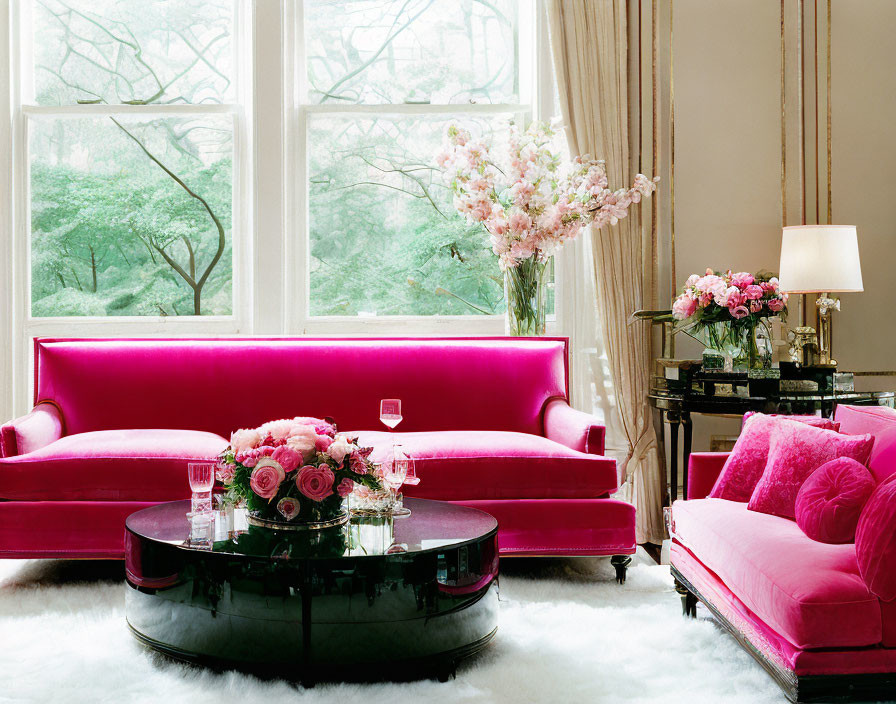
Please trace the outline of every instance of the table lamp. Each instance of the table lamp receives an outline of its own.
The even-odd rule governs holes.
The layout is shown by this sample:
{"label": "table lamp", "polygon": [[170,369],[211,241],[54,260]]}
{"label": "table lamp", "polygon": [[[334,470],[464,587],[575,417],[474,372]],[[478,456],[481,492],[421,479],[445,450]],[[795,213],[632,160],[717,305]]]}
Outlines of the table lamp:
{"label": "table lamp", "polygon": [[830,293],[861,292],[863,288],[856,227],[851,225],[803,225],[783,227],[779,279],[782,290],[792,293],[816,293],[820,295],[816,301],[819,357],[821,366],[836,366],[836,361],[832,359],[832,346],[831,313],[840,309],[840,301],[831,297]]}

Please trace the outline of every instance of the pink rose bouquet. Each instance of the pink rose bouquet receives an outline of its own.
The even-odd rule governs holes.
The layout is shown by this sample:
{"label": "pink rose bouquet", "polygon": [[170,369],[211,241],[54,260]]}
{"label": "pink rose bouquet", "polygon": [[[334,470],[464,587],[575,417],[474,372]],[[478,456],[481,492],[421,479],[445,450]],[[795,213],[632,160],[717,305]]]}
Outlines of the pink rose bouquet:
{"label": "pink rose bouquet", "polygon": [[302,522],[325,521],[341,514],[343,500],[357,484],[374,491],[382,488],[374,465],[369,458],[372,448],[360,448],[354,438],[338,433],[333,421],[306,417],[269,421],[258,428],[236,430],[231,437],[231,443],[218,458],[217,478],[225,487],[227,500],[234,504],[246,505],[251,515],[265,520]]}
{"label": "pink rose bouquet", "polygon": [[761,272],[754,275],[746,272],[717,272],[707,269],[704,275],[693,274],[687,279],[683,291],[673,302],[671,316],[676,322],[676,329],[685,332],[711,348],[724,353],[733,353],[744,348],[749,367],[757,367],[756,331],[758,326],[765,326],[766,319],[777,316],[786,319],[788,294],[781,290],[777,278],[766,272]]}

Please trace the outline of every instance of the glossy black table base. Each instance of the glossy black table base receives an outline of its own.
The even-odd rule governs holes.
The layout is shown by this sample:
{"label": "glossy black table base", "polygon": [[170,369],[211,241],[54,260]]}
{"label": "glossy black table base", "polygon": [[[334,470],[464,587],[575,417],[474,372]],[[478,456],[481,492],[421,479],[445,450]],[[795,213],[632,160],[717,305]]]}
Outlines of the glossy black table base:
{"label": "glossy black table base", "polygon": [[[328,680],[409,679],[436,676],[443,680],[452,674],[458,660],[484,648],[497,631],[497,530],[476,537],[427,549],[425,540],[393,554],[365,554],[365,550],[327,546],[303,558],[300,545],[291,545],[289,558],[282,555],[282,540],[304,542],[318,537],[272,535],[273,556],[258,548],[270,534],[254,528],[251,555],[234,554],[234,546],[201,551],[142,534],[138,523],[129,519],[126,552],[128,583],[126,609],[128,623],[135,636],[145,644],[172,657],[220,669],[237,669],[268,677],[281,677],[309,684]],[[443,510],[439,502],[407,501],[422,522],[428,509]],[[395,542],[401,538],[402,522],[412,518],[395,520]]]}

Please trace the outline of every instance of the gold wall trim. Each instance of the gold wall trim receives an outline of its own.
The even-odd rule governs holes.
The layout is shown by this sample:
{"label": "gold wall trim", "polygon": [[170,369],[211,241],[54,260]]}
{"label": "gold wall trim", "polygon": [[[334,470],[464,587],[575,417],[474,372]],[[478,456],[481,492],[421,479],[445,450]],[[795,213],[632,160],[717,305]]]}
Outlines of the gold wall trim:
{"label": "gold wall trim", "polygon": [[781,187],[782,227],[787,225],[786,166],[786,85],[785,81],[786,71],[785,21],[785,0],[781,0],[780,27],[780,33],[781,69],[780,73],[781,87]]}
{"label": "gold wall trim", "polygon": [[674,0],[669,0],[669,40],[670,114],[670,238],[671,294],[673,299],[677,290],[676,257],[675,222],[675,189],[674,185],[675,169],[675,111],[674,88]]}
{"label": "gold wall trim", "polygon": [[826,97],[827,127],[826,141],[827,157],[827,223],[832,225],[832,117],[831,68],[832,26],[831,22],[832,12],[832,0],[827,0],[826,57],[826,71],[827,93]]}

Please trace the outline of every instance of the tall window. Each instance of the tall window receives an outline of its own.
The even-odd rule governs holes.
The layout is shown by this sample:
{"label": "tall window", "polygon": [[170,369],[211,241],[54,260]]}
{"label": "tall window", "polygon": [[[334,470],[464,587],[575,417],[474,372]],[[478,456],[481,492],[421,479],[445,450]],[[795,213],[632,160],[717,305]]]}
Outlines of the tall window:
{"label": "tall window", "polygon": [[303,40],[305,69],[299,98],[306,135],[306,190],[307,216],[307,316],[416,316],[497,315],[504,309],[501,273],[482,227],[468,225],[454,212],[451,195],[434,164],[450,124],[462,124],[481,136],[505,129],[510,119],[528,121],[533,113],[534,3],[515,0],[303,0]]}
{"label": "tall window", "polygon": [[29,318],[128,316],[231,316],[234,311],[234,146],[238,115],[235,59],[235,3],[229,0],[30,0],[19,3],[22,49],[21,100],[25,123],[26,221],[30,266],[30,301]]}

